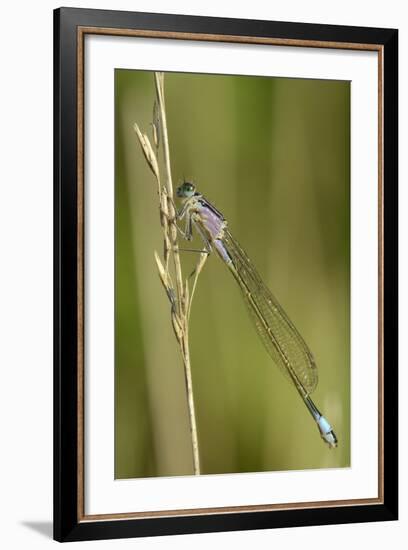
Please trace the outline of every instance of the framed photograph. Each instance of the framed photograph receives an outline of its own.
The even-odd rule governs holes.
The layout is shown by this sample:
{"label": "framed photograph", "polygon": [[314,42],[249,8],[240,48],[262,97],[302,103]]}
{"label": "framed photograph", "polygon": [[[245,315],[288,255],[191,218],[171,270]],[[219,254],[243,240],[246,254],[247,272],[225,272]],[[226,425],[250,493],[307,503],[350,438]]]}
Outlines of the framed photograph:
{"label": "framed photograph", "polygon": [[397,519],[397,100],[398,31],[385,29],[63,8],[54,13],[55,326],[54,339],[54,538],[65,541],[391,520]]}

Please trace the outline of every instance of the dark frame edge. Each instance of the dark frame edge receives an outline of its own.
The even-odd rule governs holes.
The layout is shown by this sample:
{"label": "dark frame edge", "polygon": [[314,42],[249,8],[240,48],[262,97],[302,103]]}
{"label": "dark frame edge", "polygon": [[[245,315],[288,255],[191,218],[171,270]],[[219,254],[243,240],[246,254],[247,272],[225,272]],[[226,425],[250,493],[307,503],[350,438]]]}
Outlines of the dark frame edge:
{"label": "dark frame edge", "polygon": [[53,255],[54,284],[53,291],[53,355],[54,359],[53,382],[53,407],[54,411],[53,438],[53,536],[55,540],[62,541],[61,522],[62,511],[60,482],[61,476],[59,445],[59,423],[60,419],[59,410],[60,380],[59,357],[59,316],[60,312],[59,293],[60,266],[59,251],[60,218],[59,205],[60,200],[59,193],[59,174],[60,160],[59,149],[60,121],[59,117],[60,107],[59,92],[60,86],[59,69],[60,65],[59,52],[60,26],[59,9],[53,11],[53,140]]}
{"label": "dark frame edge", "polygon": [[384,203],[384,254],[383,258],[384,272],[383,287],[384,305],[383,331],[384,349],[384,427],[384,495],[384,505],[396,521],[398,517],[398,30],[394,29],[384,44],[383,101],[383,158],[384,166],[383,181]]}
{"label": "dark frame edge", "polygon": [[367,44],[383,44],[391,39],[396,30],[392,28],[367,27],[280,21],[232,18],[149,12],[144,12],[62,7],[57,9],[64,21],[75,22],[75,26],[112,28],[185,32],[190,33],[245,36],[284,38],[298,39],[333,42],[334,41]]}
{"label": "dark frame edge", "polygon": [[319,517],[316,517],[316,508],[297,510],[292,510],[290,516],[284,511],[240,513],[216,514],[212,515],[139,519],[126,519],[118,520],[81,522],[75,525],[61,542],[124,538],[160,536],[217,532],[225,532],[294,527],[306,527],[320,525],[327,525],[357,523],[364,523],[376,521],[392,521],[396,519],[393,513],[384,506],[378,505],[342,507],[342,518],[338,518],[339,508],[327,508],[319,509]]}
{"label": "dark frame edge", "polygon": [[76,368],[77,340],[77,317],[76,313],[77,293],[77,279],[76,275],[77,253],[76,233],[77,229],[76,194],[76,123],[72,124],[72,115],[76,113],[76,58],[74,54],[76,46],[76,24],[70,13],[66,18],[65,9],[57,9],[53,11],[54,31],[53,41],[54,129],[53,155],[54,193],[54,336],[53,342],[54,368],[54,400],[53,404],[54,424],[53,437],[54,461],[53,480],[54,504],[53,508],[54,524],[53,536],[56,541],[64,541],[75,528],[78,523],[77,492],[77,477],[78,467],[76,451],[77,431],[77,372]]}

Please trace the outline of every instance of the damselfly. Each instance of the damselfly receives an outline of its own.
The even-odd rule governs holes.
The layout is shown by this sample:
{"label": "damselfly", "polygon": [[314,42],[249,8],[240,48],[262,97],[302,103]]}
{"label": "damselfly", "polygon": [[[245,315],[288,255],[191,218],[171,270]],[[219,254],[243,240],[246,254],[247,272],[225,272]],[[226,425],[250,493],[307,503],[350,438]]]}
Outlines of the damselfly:
{"label": "damselfly", "polygon": [[337,438],[330,424],[317,408],[310,397],[318,383],[317,369],[313,356],[307,345],[274,296],[264,283],[248,256],[229,231],[227,222],[223,216],[203,195],[199,193],[191,182],[185,181],[177,190],[177,195],[183,202],[183,206],[178,215],[179,219],[186,218],[184,237],[191,241],[193,225],[204,242],[206,252],[210,254],[214,248],[221,259],[227,266],[237,281],[257,331],[266,349],[276,364],[294,385],[317,425],[322,439],[332,448],[337,446]]}

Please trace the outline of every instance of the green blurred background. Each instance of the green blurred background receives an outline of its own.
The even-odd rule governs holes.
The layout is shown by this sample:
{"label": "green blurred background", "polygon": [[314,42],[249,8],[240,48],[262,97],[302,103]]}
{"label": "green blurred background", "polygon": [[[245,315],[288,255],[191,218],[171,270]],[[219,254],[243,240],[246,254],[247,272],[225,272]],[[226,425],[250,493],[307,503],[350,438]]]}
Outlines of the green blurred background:
{"label": "green blurred background", "polygon": [[[327,448],[298,394],[274,365],[252,326],[235,280],[215,254],[209,258],[201,275],[193,305],[190,332],[192,368],[202,469],[203,474],[318,468],[349,467],[350,463],[350,82],[255,77],[165,73],[165,90],[174,186],[185,178],[194,180],[199,190],[226,216],[231,231],[247,251],[259,271],[312,350],[319,369],[319,384],[312,398],[334,427],[340,443],[335,451]],[[134,121],[149,135],[154,93],[153,72],[115,70],[115,478],[184,475],[192,474],[192,455],[182,362],[170,322],[169,304],[156,271],[153,250],[163,251],[155,180],[143,156],[133,128]],[[197,259],[196,254],[184,253],[183,259],[188,275]]]}

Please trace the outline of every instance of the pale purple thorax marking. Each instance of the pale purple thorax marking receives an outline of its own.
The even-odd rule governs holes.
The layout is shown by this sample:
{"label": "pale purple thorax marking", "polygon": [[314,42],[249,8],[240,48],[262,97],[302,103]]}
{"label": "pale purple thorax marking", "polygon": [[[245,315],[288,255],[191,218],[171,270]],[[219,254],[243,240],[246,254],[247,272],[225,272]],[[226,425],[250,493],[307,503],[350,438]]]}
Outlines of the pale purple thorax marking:
{"label": "pale purple thorax marking", "polygon": [[213,244],[223,260],[228,263],[232,261],[222,241],[223,231],[226,224],[225,220],[221,213],[216,210],[207,200],[202,197],[198,201],[198,208],[197,208],[203,227],[208,234],[211,244]]}

